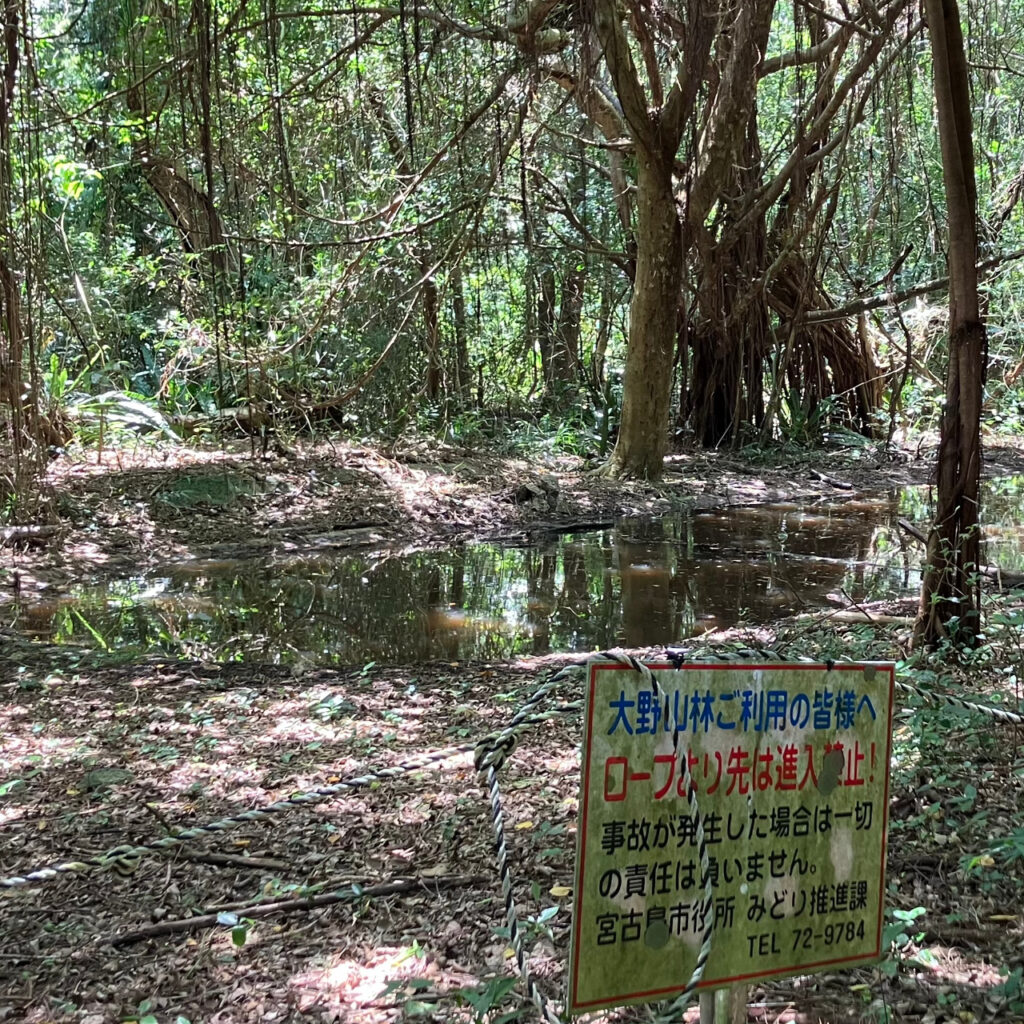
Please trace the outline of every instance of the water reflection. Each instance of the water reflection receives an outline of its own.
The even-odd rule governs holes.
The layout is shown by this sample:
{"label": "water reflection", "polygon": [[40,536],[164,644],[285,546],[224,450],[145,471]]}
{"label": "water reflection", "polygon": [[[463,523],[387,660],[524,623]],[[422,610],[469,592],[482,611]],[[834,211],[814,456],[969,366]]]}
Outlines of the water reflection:
{"label": "water reflection", "polygon": [[[147,653],[229,660],[360,664],[365,663],[499,658],[551,650],[582,651],[619,644],[639,646],[668,642],[741,621],[762,622],[825,606],[839,595],[858,601],[917,593],[920,547],[904,537],[896,522],[901,515],[925,522],[927,494],[904,491],[878,497],[857,497],[806,507],[783,503],[651,520],[625,520],[612,530],[556,537],[524,548],[487,544],[457,546],[447,551],[332,553],[280,558],[272,562],[194,561],[168,565],[158,574],[80,590],[63,599],[20,607],[16,625],[25,635]],[[1022,561],[1018,490],[1005,489],[992,498],[987,558],[1010,568]]]}

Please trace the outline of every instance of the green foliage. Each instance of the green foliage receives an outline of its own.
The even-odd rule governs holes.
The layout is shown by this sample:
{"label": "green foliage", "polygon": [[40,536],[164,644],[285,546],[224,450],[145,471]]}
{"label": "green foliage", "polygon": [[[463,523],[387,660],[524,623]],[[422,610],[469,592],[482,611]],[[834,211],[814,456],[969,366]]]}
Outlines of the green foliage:
{"label": "green foliage", "polygon": [[1024,967],[1019,966],[1012,968],[1003,968],[1001,972],[1005,980],[995,987],[993,994],[1004,999],[1010,1012],[1016,1014],[1024,1014]]}
{"label": "green foliage", "polygon": [[[236,0],[211,10],[219,46],[214,69],[181,55],[197,44],[198,21],[191,3],[169,2],[159,8],[99,0],[72,18],[57,4],[30,11],[34,88],[18,96],[12,138],[10,231],[31,273],[32,344],[52,407],[70,406],[83,442],[97,444],[106,416],[119,443],[144,430],[171,438],[137,403],[169,422],[261,402],[297,431],[346,429],[393,438],[413,426],[470,443],[495,436],[514,451],[606,457],[615,438],[620,398],[608,389],[623,361],[634,240],[617,215],[611,175],[584,112],[548,81],[522,93],[516,46],[481,10],[456,12],[413,39],[387,15],[313,7],[276,7],[273,23],[256,32]],[[854,297],[904,288],[946,272],[939,146],[933,127],[930,56],[919,35],[904,41],[901,26],[876,74],[851,82],[849,144],[805,170],[829,202],[826,228],[809,197],[789,221],[784,196],[764,214],[770,238],[815,251],[814,281],[829,293]],[[1014,179],[1024,154],[1016,123],[1023,93],[1017,76],[997,73],[1019,48],[1015,3],[969,12],[981,218],[992,250],[1012,251],[1024,241],[1024,221]],[[805,136],[823,66],[786,60],[757,84],[757,147],[764,180],[782,168]],[[914,368],[899,400],[907,425],[934,427],[940,406],[945,341],[932,309],[903,307],[910,339],[903,339],[892,309],[882,306],[882,355],[896,370],[904,343]],[[1009,262],[986,280],[988,311],[1001,329],[990,334],[992,425],[1017,433],[1024,429],[1019,375],[1021,268]],[[792,445],[820,444],[844,410],[813,395],[829,389],[828,367],[813,386],[793,363],[772,433]],[[765,56],[778,58],[814,43],[811,17],[780,6],[775,8]],[[565,394],[545,376],[551,341],[564,329],[575,338]],[[829,50],[828,79],[842,81],[857,65],[856,46]],[[734,197],[721,197],[709,222],[709,242],[734,213]],[[767,263],[729,287],[771,289]],[[583,273],[579,311],[564,293],[570,271]],[[435,343],[441,393],[431,393],[424,371]],[[782,373],[785,329],[762,355]],[[560,25],[580,66],[576,24]],[[512,409],[503,426],[490,423],[494,411]],[[718,311],[740,326],[744,309]],[[694,317],[709,315],[687,295]],[[105,395],[103,415],[89,401]]]}
{"label": "green foliage", "polygon": [[882,948],[887,951],[887,958],[881,963],[880,968],[885,975],[893,976],[898,972],[902,964],[909,963],[927,966],[933,961],[932,955],[926,950],[914,950],[914,946],[923,940],[925,933],[914,928],[915,922],[926,914],[926,908],[919,906],[907,911],[896,908],[886,908],[886,916],[889,920],[883,927]]}
{"label": "green foliage", "polygon": [[1024,828],[1015,830],[1008,835],[991,840],[988,844],[987,852],[983,854],[965,855],[960,862],[964,873],[978,875],[982,880],[983,888],[993,888],[1007,877],[1007,872],[1012,876],[1024,862]]}
{"label": "green foliage", "polygon": [[455,994],[458,1002],[472,1008],[474,1024],[504,1024],[519,1018],[519,1014],[515,1012],[497,1013],[497,1009],[514,990],[517,984],[517,979],[512,977],[495,977],[472,988],[464,987],[457,990]]}
{"label": "green foliage", "polygon": [[104,440],[117,442],[126,434],[130,435],[157,432],[176,442],[178,437],[164,416],[141,395],[128,392],[108,391],[97,395],[79,395],[67,401],[64,408],[75,425],[76,434],[84,444],[98,444]]}
{"label": "green foliage", "polygon": [[784,442],[796,445],[818,445],[823,440],[826,428],[836,410],[837,404],[836,399],[829,397],[812,402],[805,396],[795,389],[791,389],[781,401],[778,414],[779,429],[781,437]]}
{"label": "green foliage", "polygon": [[[161,1024],[161,1019],[153,1012],[158,1006],[156,999],[144,999],[139,1003],[135,1012],[121,1018],[122,1024]],[[174,1017],[173,1024],[191,1024],[189,1018],[179,1014]]]}

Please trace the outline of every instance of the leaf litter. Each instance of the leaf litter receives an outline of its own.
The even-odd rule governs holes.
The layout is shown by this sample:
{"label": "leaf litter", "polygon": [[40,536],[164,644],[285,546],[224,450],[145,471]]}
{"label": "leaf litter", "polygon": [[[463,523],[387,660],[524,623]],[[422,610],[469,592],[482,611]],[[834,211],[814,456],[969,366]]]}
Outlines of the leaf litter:
{"label": "leaf litter", "polygon": [[[140,861],[131,875],[86,873],[0,894],[0,1021],[346,1021],[487,1021],[536,1019],[517,984],[504,923],[487,802],[467,756]],[[545,672],[564,663],[558,656],[497,663],[431,663],[351,669],[133,659],[26,643],[9,634],[0,664],[0,871],[5,875],[165,834],[481,735],[507,721]],[[559,506],[518,505],[508,497],[530,467],[444,451],[381,452],[352,445],[333,457],[316,451],[262,476],[260,489],[187,507],[157,498],[232,458],[220,454],[132,467],[63,466],[54,480],[67,518],[60,545],[11,555],[27,592],[62,586],[79,574],[113,572],[178,555],[213,557],[308,543],[352,524],[359,543],[438,542],[457,536],[511,535],[556,521],[662,509],[679,501],[765,500],[793,488],[792,466],[754,474],[737,462],[671,465],[666,484],[625,490],[579,477],[577,466],[559,473]],[[1021,731],[951,719],[930,727],[924,712],[899,724],[920,756],[894,776],[888,905],[907,916],[891,971],[875,968],[773,982],[751,989],[750,1021],[904,1021],[931,1024],[1019,1021],[1024,960],[1024,862],[991,845],[994,837],[1021,834]],[[579,721],[558,719],[526,735],[502,771],[507,837],[532,970],[557,1006],[563,989],[570,926],[579,769]],[[865,652],[865,625],[823,624],[823,642]],[[892,656],[899,632],[878,634],[876,656]],[[820,640],[803,621],[790,627],[801,644]],[[645,1010],[613,1011],[609,1020],[645,1020]],[[948,762],[949,749],[971,752],[960,766]],[[253,472],[236,459],[231,472]]]}

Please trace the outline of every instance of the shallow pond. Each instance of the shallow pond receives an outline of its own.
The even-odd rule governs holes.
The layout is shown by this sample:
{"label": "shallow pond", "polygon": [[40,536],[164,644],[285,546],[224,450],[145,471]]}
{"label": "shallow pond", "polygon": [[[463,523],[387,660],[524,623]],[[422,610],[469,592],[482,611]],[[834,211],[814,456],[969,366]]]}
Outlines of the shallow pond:
{"label": "shallow pond", "polygon": [[[371,549],[226,561],[195,560],[166,565],[156,573],[78,589],[62,597],[15,608],[14,626],[25,635],[136,654],[153,653],[218,660],[354,664],[502,658],[520,654],[662,644],[741,622],[759,623],[842,603],[917,594],[921,548],[898,527],[899,517],[927,523],[928,489],[915,488],[879,496],[849,496],[811,505],[777,504],[701,512],[655,520],[626,519],[608,530],[550,536],[523,547],[486,543],[404,553]],[[990,484],[985,495],[985,561],[1013,570],[1024,564],[1024,526],[1020,526],[1020,479]]]}

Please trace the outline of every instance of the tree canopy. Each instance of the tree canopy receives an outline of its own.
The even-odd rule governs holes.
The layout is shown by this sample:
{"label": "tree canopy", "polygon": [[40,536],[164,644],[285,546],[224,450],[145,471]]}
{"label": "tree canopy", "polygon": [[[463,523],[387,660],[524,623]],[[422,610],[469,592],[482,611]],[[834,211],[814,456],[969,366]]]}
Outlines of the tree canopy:
{"label": "tree canopy", "polygon": [[[72,10],[50,3],[6,6],[0,201],[6,226],[0,271],[4,326],[0,372],[9,448],[29,462],[68,437],[68,409],[79,423],[101,404],[182,435],[224,418],[395,434],[413,424],[458,436],[498,419],[555,414],[578,425],[614,476],[658,477],[672,430],[705,446],[819,438],[832,427],[888,440],[904,403],[936,389],[946,344],[938,339],[946,271],[946,207],[925,21],[907,0],[879,4],[682,1],[674,5],[536,0],[501,10],[468,2],[334,6],[273,0],[93,1]],[[989,316],[1007,326],[993,338],[993,365],[1010,393],[1018,386],[1015,283],[1022,231],[1016,2],[972,4],[965,62],[975,115],[981,267]]]}

